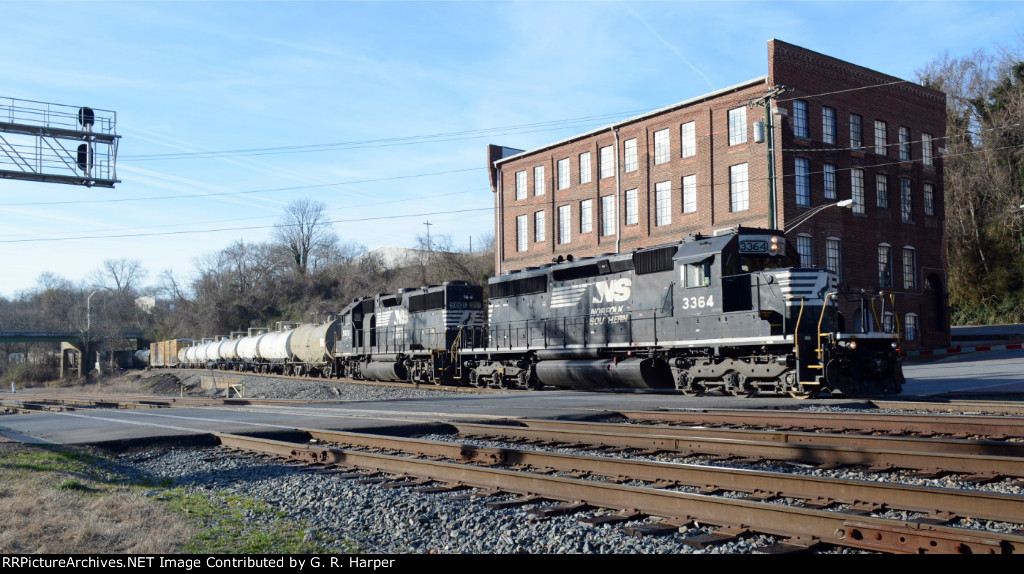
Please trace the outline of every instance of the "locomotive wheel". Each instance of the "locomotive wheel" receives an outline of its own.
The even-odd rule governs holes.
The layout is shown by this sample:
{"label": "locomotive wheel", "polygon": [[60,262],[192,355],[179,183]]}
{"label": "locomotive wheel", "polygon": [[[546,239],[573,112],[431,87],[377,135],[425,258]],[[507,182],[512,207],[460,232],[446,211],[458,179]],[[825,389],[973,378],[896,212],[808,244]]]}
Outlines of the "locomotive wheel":
{"label": "locomotive wheel", "polygon": [[516,378],[516,388],[524,390],[530,390],[529,377],[529,371],[524,369],[519,372]]}
{"label": "locomotive wheel", "polygon": [[469,382],[470,386],[478,388],[486,388],[488,384],[486,377],[482,376],[474,369],[470,371],[469,378]]}
{"label": "locomotive wheel", "polygon": [[744,376],[734,371],[730,371],[725,374],[723,378],[725,382],[723,389],[723,394],[739,397],[754,397],[757,393],[757,389],[750,383],[746,381]]}
{"label": "locomotive wheel", "polygon": [[787,394],[793,398],[803,400],[807,399],[816,398],[819,394],[821,388],[810,391],[792,391]]}
{"label": "locomotive wheel", "polygon": [[687,387],[680,389],[683,395],[689,397],[696,397],[704,395],[706,391],[705,386],[701,383],[695,381],[690,383]]}

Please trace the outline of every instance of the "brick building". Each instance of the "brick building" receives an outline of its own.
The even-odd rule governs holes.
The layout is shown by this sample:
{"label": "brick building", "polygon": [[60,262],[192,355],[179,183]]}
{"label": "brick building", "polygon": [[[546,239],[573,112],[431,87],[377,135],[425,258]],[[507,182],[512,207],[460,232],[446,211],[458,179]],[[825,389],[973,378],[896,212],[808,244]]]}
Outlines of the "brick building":
{"label": "brick building", "polygon": [[[560,256],[584,257],[626,251],[738,225],[783,229],[806,266],[826,267],[838,273],[843,290],[894,293],[895,306],[863,313],[858,302],[841,300],[840,305],[851,331],[876,316],[885,326],[896,324],[904,334],[905,348],[949,344],[941,143],[945,133],[945,95],[940,92],[777,40],[768,41],[768,75],[532,150],[525,151],[492,145],[487,149],[496,211],[496,268],[499,273],[547,263]],[[762,103],[771,92],[771,123],[767,123]],[[852,198],[852,208],[835,205]]]}

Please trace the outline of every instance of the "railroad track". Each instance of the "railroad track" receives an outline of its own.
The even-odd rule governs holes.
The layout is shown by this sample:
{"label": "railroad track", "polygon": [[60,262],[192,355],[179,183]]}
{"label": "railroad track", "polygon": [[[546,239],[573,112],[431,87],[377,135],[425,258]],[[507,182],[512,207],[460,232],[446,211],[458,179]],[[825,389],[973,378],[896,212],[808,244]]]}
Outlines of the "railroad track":
{"label": "railroad track", "polygon": [[698,426],[846,432],[854,432],[876,434],[887,433],[897,435],[915,434],[930,437],[942,435],[955,438],[982,437],[1024,440],[1024,417],[945,414],[883,413],[854,411],[830,412],[815,412],[803,410],[782,411],[747,409],[674,409],[654,411],[619,411],[622,415],[633,421]]}
{"label": "railroad track", "polygon": [[[629,424],[519,419],[492,424],[448,422],[451,434],[431,440],[297,428],[298,442],[216,434],[223,447],[265,453],[343,477],[385,481],[394,486],[459,494],[468,488],[496,506],[527,505],[536,517],[578,513],[580,521],[598,524],[620,522],[635,533],[674,533],[682,544],[704,547],[752,535],[773,537],[761,551],[785,551],[837,546],[884,552],[1024,553],[1024,500],[1020,481],[1003,477],[1024,477],[1024,432],[1019,417],[802,412],[702,409],[619,413]],[[72,417],[125,406],[154,408],[153,397],[63,397],[55,408],[80,410]],[[214,399],[160,400],[157,407],[212,406],[224,408],[290,405],[296,414],[302,411],[293,400]],[[936,477],[953,473],[963,487],[947,488],[902,483],[903,479]],[[1011,486],[1009,494],[984,489],[985,482]],[[827,476],[846,467],[852,472],[843,476]],[[946,437],[921,431],[930,425]],[[717,526],[712,536],[705,533],[708,524]]]}
{"label": "railroad track", "polygon": [[[986,531],[954,526],[966,518],[1014,522],[1024,516],[1024,497],[762,472],[703,466],[488,446],[462,441],[438,441],[374,435],[306,430],[311,442],[291,442],[230,435],[217,435],[223,447],[257,452],[322,468],[344,467],[348,478],[389,474],[392,485],[450,491],[474,488],[486,495],[515,494],[520,498],[495,504],[529,505],[554,500],[560,504],[534,509],[537,516],[588,513],[580,520],[595,524],[633,521],[647,517],[659,517],[659,530],[676,531],[700,523],[718,525],[715,535],[681,539],[681,543],[703,547],[754,533],[773,536],[777,541],[763,552],[805,550],[824,544],[895,553],[1024,553],[1024,535]],[[884,516],[894,510],[912,513],[913,517],[905,519]],[[606,509],[604,513],[592,514],[594,508]],[[777,501],[795,499],[784,505]]]}

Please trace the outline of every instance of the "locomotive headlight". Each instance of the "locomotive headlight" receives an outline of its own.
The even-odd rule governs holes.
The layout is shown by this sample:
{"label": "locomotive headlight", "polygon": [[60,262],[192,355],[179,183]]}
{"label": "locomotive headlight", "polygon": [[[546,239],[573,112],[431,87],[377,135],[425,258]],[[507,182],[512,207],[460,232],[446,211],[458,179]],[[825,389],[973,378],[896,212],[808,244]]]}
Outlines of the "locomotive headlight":
{"label": "locomotive headlight", "polygon": [[771,252],[778,252],[780,248],[779,243],[780,239],[776,236],[771,236],[771,244],[769,248]]}
{"label": "locomotive headlight", "polygon": [[851,341],[848,346],[852,350],[856,350],[857,346],[857,342],[855,341]]}

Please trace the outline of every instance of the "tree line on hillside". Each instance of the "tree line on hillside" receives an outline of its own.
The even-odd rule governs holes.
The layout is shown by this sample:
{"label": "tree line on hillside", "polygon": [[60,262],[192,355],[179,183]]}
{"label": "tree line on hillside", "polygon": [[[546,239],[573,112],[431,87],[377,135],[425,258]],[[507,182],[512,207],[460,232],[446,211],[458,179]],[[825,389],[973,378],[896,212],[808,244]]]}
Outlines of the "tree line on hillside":
{"label": "tree line on hillside", "polygon": [[[39,277],[37,286],[10,298],[0,297],[0,329],[40,329],[78,332],[110,350],[127,349],[120,335],[129,330],[141,330],[148,341],[211,337],[255,327],[273,327],[279,321],[321,322],[357,297],[459,279],[484,286],[494,267],[493,240],[487,237],[477,243],[484,248],[475,252],[455,247],[450,236],[432,236],[427,250],[425,237],[418,239],[414,257],[394,267],[356,243],[343,241],[332,231],[323,202],[300,200],[288,205],[269,242],[237,241],[220,251],[209,253],[195,260],[191,279],[184,280],[170,270],[161,271],[152,283],[144,283],[149,275],[137,259],[110,259],[78,284],[48,272]],[[9,366],[10,356],[30,350],[26,343],[0,343],[0,374]],[[55,345],[36,345],[36,350],[55,350]]]}
{"label": "tree line on hillside", "polygon": [[1024,58],[1022,52],[1003,49],[997,57],[980,50],[961,58],[942,56],[918,72],[920,83],[947,93],[947,129],[945,141],[941,142],[944,179],[949,292],[954,324],[995,324],[1024,322]]}

